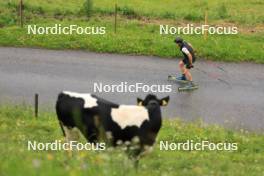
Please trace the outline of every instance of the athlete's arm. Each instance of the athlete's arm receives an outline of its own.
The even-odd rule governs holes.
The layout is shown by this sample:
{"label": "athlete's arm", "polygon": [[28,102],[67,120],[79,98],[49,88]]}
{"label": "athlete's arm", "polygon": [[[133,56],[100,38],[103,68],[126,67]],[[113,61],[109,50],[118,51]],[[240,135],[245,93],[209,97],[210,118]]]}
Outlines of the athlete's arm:
{"label": "athlete's arm", "polygon": [[186,56],[188,56],[190,64],[192,65],[192,61],[193,59],[191,54],[190,53]]}
{"label": "athlete's arm", "polygon": [[192,66],[192,63],[193,59],[191,54],[188,50],[187,48],[183,47],[182,50],[188,57],[190,65],[191,64]]}

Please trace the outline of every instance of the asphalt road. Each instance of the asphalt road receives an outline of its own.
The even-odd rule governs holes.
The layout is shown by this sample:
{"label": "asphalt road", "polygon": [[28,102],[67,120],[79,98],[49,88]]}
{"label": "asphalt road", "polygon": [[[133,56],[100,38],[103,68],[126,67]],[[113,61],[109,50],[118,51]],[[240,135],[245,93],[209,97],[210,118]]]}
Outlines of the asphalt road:
{"label": "asphalt road", "polygon": [[[58,93],[63,90],[93,93],[94,82],[106,84],[120,84],[120,82],[127,82],[131,85],[137,83],[142,83],[150,85],[157,84],[161,85],[172,84],[173,91],[169,93],[158,93],[159,98],[170,94],[171,100],[168,107],[163,108],[163,117],[172,118],[178,117],[188,121],[200,119],[207,123],[214,124],[219,124],[228,128],[241,129],[241,128],[252,131],[264,132],[264,65],[260,65],[248,63],[239,64],[204,61],[198,61],[192,71],[194,79],[199,85],[199,89],[192,92],[177,92],[177,84],[167,82],[167,74],[174,74],[178,73],[177,60],[153,57],[135,56],[127,56],[111,54],[98,54],[89,52],[77,51],[59,51],[38,49],[18,48],[0,48],[0,104],[13,103],[19,104],[23,103],[32,104],[34,93],[39,93],[42,108],[54,109],[53,107]],[[143,97],[148,93],[141,92],[137,93],[94,93],[102,97],[117,103],[135,104],[137,97]]]}

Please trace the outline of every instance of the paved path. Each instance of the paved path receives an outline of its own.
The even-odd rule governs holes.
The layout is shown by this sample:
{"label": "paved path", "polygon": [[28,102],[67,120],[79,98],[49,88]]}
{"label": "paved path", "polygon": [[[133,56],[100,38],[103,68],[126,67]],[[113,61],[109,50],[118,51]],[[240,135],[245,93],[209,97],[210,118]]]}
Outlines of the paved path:
{"label": "paved path", "polygon": [[[6,102],[23,103],[32,103],[33,96],[35,92],[39,93],[42,106],[53,108],[56,97],[61,90],[69,90],[83,92],[93,92],[93,82],[101,82],[105,84],[118,84],[123,81],[132,84],[139,82],[146,84],[172,84],[167,82],[168,73],[177,73],[177,61],[173,59],[167,59],[154,57],[134,56],[128,56],[109,54],[101,54],[79,51],[59,51],[38,49],[18,48],[0,48],[0,103],[5,104]],[[169,106],[163,109],[164,116],[169,118],[178,117],[187,120],[203,119],[206,123],[214,123],[223,125],[229,128],[244,129],[264,132],[264,65],[245,63],[240,64],[203,61],[198,61],[193,70],[194,79],[199,83],[200,87],[197,91],[186,93],[177,93],[177,85],[173,83],[174,92],[168,93],[158,93],[159,97],[170,94],[171,100]],[[96,94],[115,102],[130,104],[136,104],[136,97],[144,97],[147,93],[98,93]]]}

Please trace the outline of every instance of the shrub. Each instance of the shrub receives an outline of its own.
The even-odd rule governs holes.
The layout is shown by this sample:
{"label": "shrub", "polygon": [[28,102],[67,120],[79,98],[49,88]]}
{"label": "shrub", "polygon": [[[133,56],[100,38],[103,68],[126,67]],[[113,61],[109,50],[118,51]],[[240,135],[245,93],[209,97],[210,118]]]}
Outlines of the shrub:
{"label": "shrub", "polygon": [[218,17],[221,19],[227,18],[229,15],[228,16],[228,11],[225,5],[226,4],[222,4],[218,7],[217,11],[218,13]]}
{"label": "shrub", "polygon": [[11,15],[3,14],[4,15],[0,15],[0,28],[5,27],[3,26],[8,26],[16,24],[16,17]]}
{"label": "shrub", "polygon": [[134,18],[138,17],[138,14],[134,11],[135,10],[129,7],[125,6],[123,7],[118,7],[117,10],[123,15],[129,17]]}

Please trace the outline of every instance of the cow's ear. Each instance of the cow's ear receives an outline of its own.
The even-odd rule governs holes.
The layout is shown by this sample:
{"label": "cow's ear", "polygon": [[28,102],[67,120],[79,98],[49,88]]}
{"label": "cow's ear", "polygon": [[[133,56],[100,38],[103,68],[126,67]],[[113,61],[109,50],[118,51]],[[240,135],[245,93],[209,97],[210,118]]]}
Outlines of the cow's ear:
{"label": "cow's ear", "polygon": [[139,106],[143,106],[143,100],[139,98],[137,98],[137,105]]}
{"label": "cow's ear", "polygon": [[160,105],[163,106],[167,106],[170,98],[169,96],[166,97],[160,100]]}

